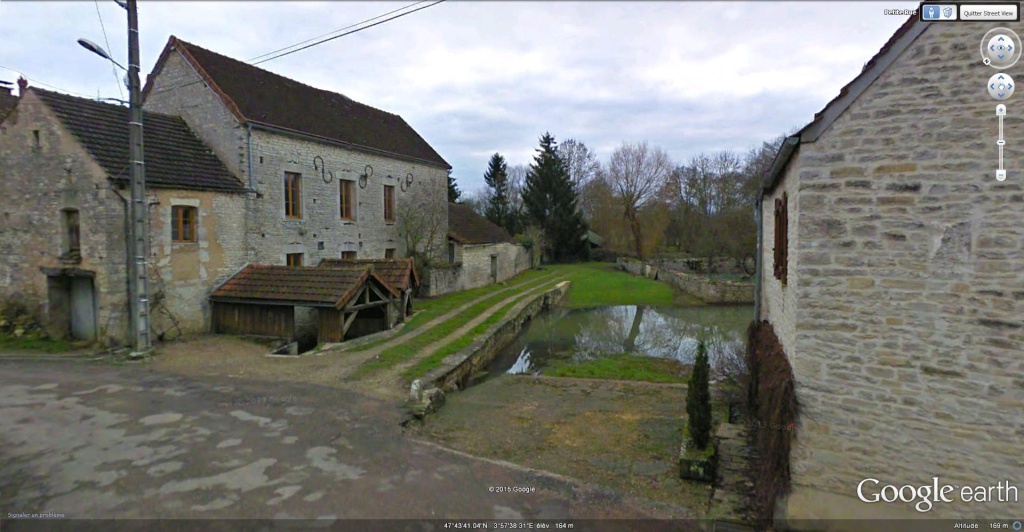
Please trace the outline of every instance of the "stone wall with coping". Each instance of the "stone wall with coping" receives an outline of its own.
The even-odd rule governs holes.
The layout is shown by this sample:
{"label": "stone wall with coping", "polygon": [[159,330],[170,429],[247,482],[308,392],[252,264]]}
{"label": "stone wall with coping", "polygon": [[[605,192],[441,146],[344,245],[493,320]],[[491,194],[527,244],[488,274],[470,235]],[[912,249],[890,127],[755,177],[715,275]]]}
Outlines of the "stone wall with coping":
{"label": "stone wall with coping", "polygon": [[693,275],[628,258],[618,258],[617,263],[619,268],[635,275],[665,282],[680,290],[697,297],[706,303],[713,304],[752,304],[754,300],[754,284],[747,282],[737,282],[709,279],[699,275]]}
{"label": "stone wall with coping", "polygon": [[[1024,464],[1024,356],[1024,174],[1014,162],[1024,160],[1024,122],[1010,114],[1004,122],[1008,179],[996,181],[998,124],[994,101],[983,86],[997,71],[981,63],[978,44],[995,23],[932,24],[815,142],[801,145],[783,182],[790,196],[790,285],[784,291],[795,293],[796,308],[785,307],[791,300],[773,296],[771,267],[765,267],[765,312],[777,329],[795,331],[784,339],[796,378],[796,389],[802,408],[792,466],[793,494],[778,507],[780,516],[794,520],[811,518],[832,519],[900,514],[919,517],[990,518],[1023,516]],[[871,477],[884,484],[927,486],[935,476],[945,485],[991,486],[1008,481],[1019,489],[1016,502],[969,502],[939,503],[924,516],[907,504],[865,504],[856,499],[857,483]],[[764,211],[766,258],[771,258],[771,211]],[[998,23],[1024,36],[1024,23]]]}

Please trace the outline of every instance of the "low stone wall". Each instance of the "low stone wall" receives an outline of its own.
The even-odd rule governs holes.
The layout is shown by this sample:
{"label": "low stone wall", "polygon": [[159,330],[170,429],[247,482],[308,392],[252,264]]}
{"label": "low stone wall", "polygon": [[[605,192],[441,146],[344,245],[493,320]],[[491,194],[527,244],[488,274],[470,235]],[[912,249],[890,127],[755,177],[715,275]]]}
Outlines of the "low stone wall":
{"label": "low stone wall", "polygon": [[[502,282],[514,277],[531,266],[531,252],[521,245],[509,243],[459,246],[457,253],[457,263],[450,266],[435,267],[425,271],[419,297],[433,297]],[[491,256],[497,257],[497,280],[492,275]]]}
{"label": "low stone wall", "polygon": [[440,366],[429,372],[424,377],[413,382],[409,399],[415,417],[421,419],[430,413],[436,412],[444,403],[446,394],[465,388],[471,377],[486,368],[499,351],[515,339],[527,322],[540,312],[560,304],[571,287],[571,282],[564,281],[545,293],[532,297],[516,314],[495,325],[470,345],[445,359]]}
{"label": "low stone wall", "polygon": [[619,268],[632,274],[665,282],[683,291],[693,295],[710,304],[753,304],[755,285],[751,282],[737,282],[708,279],[699,275],[692,275],[644,263],[634,259],[619,258],[617,262]]}

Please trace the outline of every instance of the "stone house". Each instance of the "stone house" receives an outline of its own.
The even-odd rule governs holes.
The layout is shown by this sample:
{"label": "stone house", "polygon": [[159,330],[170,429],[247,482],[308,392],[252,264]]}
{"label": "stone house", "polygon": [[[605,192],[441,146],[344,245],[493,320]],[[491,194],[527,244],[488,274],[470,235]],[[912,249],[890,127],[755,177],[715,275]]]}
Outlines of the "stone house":
{"label": "stone house", "polygon": [[[399,116],[354,101],[342,95],[318,89],[171,37],[146,82],[143,95],[146,110],[180,115],[246,185],[250,192],[246,197],[246,230],[241,237],[248,263],[316,266],[322,259],[406,257],[411,229],[404,221],[413,210],[429,209],[435,214],[441,235],[446,233],[448,163]],[[431,246],[439,257],[443,252],[443,242]]]}
{"label": "stone house", "polygon": [[448,268],[432,268],[425,282],[425,295],[432,296],[503,282],[531,267],[531,252],[516,242],[507,231],[476,212],[468,205],[452,203],[448,207]]}
{"label": "stone house", "polygon": [[[1000,26],[1024,35],[1021,22],[922,23],[912,16],[864,68],[805,128],[785,141],[766,179],[757,208],[761,226],[757,318],[770,322],[792,366],[800,412],[791,460],[792,492],[777,505],[776,520],[793,528],[838,529],[858,526],[857,518],[1019,518],[1024,512],[1020,491],[1024,488],[1024,219],[1024,124],[1011,97],[1004,123],[1006,180],[997,180],[999,124],[996,100],[987,93],[988,80],[1003,71],[984,64],[978,51]],[[930,486],[936,476],[940,485],[956,486],[951,501],[916,507],[920,496],[906,497],[912,502],[863,502],[857,495],[862,480],[865,499],[877,501],[883,486]],[[962,487],[994,487],[1008,482],[1017,488],[1001,501],[964,501]]]}
{"label": "stone house", "polygon": [[[26,302],[43,316],[51,335],[115,343],[128,342],[127,258],[128,108],[28,87],[21,79],[18,103],[0,124],[0,212],[0,298],[14,298]],[[159,335],[171,329],[206,329],[203,310],[210,288],[217,279],[233,273],[244,257],[240,238],[244,224],[245,188],[180,118],[144,112],[145,151],[151,223],[152,263],[150,288],[155,331]]]}

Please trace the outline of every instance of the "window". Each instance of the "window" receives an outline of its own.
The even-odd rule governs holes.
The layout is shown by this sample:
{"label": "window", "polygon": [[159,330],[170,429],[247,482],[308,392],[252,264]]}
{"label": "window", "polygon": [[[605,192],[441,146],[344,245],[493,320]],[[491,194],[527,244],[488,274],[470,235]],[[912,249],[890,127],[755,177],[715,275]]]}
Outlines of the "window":
{"label": "window", "polygon": [[384,218],[386,222],[395,222],[395,186],[384,185]]}
{"label": "window", "polygon": [[303,266],[303,253],[290,253],[286,255],[287,266],[296,267]]}
{"label": "window", "polygon": [[389,248],[385,249],[385,259],[394,259],[395,257],[395,248]]}
{"label": "window", "polygon": [[289,172],[285,172],[284,188],[285,198],[285,214],[287,218],[301,218],[301,174]]}
{"label": "window", "polygon": [[343,251],[340,257],[344,260],[356,260],[357,256],[357,252],[355,251]]}
{"label": "window", "polygon": [[355,182],[347,180],[339,180],[340,186],[340,216],[342,220],[354,221],[355,217],[354,201],[355,197]]}
{"label": "window", "polygon": [[456,247],[454,243],[449,243],[448,248],[448,255],[450,264],[455,264],[456,260]]}
{"label": "window", "polygon": [[189,206],[172,206],[171,228],[172,238],[172,242],[179,243],[196,242],[196,236],[197,208]]}
{"label": "window", "polygon": [[774,217],[775,227],[774,272],[775,278],[779,279],[784,287],[787,283],[788,245],[788,195],[784,193],[782,197],[775,200],[775,208]]}
{"label": "window", "polygon": [[63,223],[65,232],[66,244],[66,253],[71,254],[80,252],[80,238],[79,211],[76,209],[67,209],[63,211]]}

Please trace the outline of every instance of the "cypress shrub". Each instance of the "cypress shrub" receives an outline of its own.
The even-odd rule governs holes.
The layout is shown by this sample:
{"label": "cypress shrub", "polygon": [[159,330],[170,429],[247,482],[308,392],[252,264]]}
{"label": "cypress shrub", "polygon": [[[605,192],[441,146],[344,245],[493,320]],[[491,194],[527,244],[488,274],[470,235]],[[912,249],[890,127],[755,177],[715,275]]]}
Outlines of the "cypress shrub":
{"label": "cypress shrub", "polygon": [[710,439],[712,420],[712,413],[709,389],[709,376],[710,368],[705,344],[702,340],[698,346],[697,354],[689,380],[687,392],[687,403],[688,425],[691,439],[695,446],[700,449],[706,448]]}

